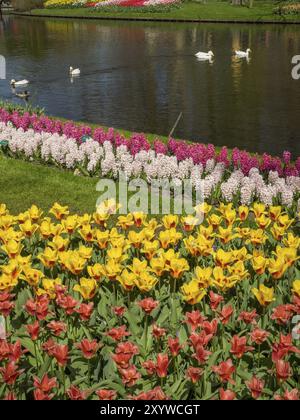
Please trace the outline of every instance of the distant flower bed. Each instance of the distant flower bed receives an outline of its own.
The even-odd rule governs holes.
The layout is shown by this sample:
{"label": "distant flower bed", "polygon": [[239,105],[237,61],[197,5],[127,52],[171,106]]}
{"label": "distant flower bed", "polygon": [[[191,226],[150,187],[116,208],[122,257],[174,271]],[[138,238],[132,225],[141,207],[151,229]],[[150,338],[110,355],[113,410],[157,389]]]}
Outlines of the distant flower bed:
{"label": "distant flower bed", "polygon": [[68,8],[70,7],[75,8],[80,7],[95,8],[116,6],[123,7],[146,7],[161,6],[173,4],[178,2],[178,0],[103,0],[98,1],[74,0],[47,0],[44,5],[47,8]]}
{"label": "distant flower bed", "polygon": [[285,15],[295,15],[300,14],[300,3],[298,2],[299,3],[294,3],[284,4],[277,7],[276,6],[275,12],[276,14]]}

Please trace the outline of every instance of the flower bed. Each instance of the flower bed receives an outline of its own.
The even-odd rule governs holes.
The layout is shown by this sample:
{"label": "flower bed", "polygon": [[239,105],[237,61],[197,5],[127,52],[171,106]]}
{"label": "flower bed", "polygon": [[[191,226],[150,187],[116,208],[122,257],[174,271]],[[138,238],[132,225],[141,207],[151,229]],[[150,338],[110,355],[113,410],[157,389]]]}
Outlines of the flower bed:
{"label": "flower bed", "polygon": [[249,205],[256,200],[262,201],[266,204],[282,204],[289,207],[296,206],[300,195],[300,158],[293,162],[289,152],[284,152],[282,158],[267,155],[259,156],[235,149],[230,154],[225,147],[218,153],[212,145],[192,144],[172,139],[166,145],[158,140],[151,144],[143,134],[134,134],[128,139],[111,129],[106,132],[101,128],[92,129],[87,126],[79,126],[69,122],[63,122],[46,117],[15,112],[11,113],[3,109],[0,112],[0,150],[11,156],[53,164],[66,168],[80,171],[86,175],[118,179],[121,170],[128,178],[143,177],[150,183],[154,180],[169,179],[177,180],[190,179],[195,189],[204,190],[204,198],[212,202],[223,200]]}
{"label": "flower bed", "polygon": [[5,319],[0,328],[0,399],[118,399],[122,398],[145,399],[259,399],[299,399],[300,352],[292,317],[300,313],[299,224],[294,214],[285,212],[281,207],[269,207],[256,203],[250,208],[244,206],[234,210],[232,204],[214,207],[204,204],[200,210],[205,213],[204,223],[198,227],[194,226],[191,219],[170,215],[157,220],[138,213],[118,217],[111,214],[115,205],[107,202],[94,214],[81,216],[69,214],[68,208],[55,204],[46,216],[35,206],[16,216],[11,215],[4,204],[0,205],[0,312]]}
{"label": "flower bed", "polygon": [[178,0],[104,0],[96,1],[92,2],[88,0],[47,0],[44,5],[45,8],[76,8],[81,7],[92,8],[115,7],[113,6],[124,8],[139,8],[143,7],[147,8],[151,8],[156,6],[161,7],[167,6],[173,4],[178,3]]}

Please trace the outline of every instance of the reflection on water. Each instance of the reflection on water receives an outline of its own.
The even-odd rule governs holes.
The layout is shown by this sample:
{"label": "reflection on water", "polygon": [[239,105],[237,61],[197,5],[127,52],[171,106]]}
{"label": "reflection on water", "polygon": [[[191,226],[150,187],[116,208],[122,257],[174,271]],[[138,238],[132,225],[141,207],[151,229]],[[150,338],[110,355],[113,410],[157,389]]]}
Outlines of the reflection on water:
{"label": "reflection on water", "polygon": [[[49,114],[133,130],[168,134],[181,110],[184,115],[174,135],[179,137],[233,147],[235,146],[261,152],[279,153],[288,148],[299,155],[300,82],[291,78],[291,57],[300,53],[300,28],[296,25],[167,24],[132,22],[113,22],[43,19],[7,17],[0,25],[0,53],[7,58],[7,79],[30,79],[31,103],[45,107]],[[199,62],[194,55],[198,51],[213,51],[215,56],[213,62]],[[236,58],[233,53],[236,49],[246,50],[249,46],[253,52],[249,60]],[[0,81],[0,96],[13,99],[8,81]],[[82,69],[79,78],[69,79],[69,66]]]}

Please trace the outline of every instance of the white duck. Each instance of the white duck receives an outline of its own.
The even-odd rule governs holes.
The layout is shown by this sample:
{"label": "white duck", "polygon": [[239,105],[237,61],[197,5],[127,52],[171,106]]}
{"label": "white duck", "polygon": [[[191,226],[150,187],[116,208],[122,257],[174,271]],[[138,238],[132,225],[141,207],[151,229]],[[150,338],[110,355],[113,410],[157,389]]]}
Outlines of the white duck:
{"label": "white duck", "polygon": [[211,51],[206,52],[208,53],[204,52],[199,52],[194,55],[199,59],[204,60],[211,60],[214,56],[213,52]]}
{"label": "white duck", "polygon": [[13,79],[12,79],[10,83],[12,87],[25,86],[29,84],[29,81],[25,79],[23,80],[17,81]]}
{"label": "white duck", "polygon": [[235,55],[238,57],[243,58],[247,58],[249,57],[249,53],[251,53],[252,52],[250,48],[249,48],[245,51],[243,51],[239,50],[235,51]]}
{"label": "white duck", "polygon": [[71,76],[76,76],[80,75],[80,70],[79,68],[75,69],[72,68],[74,67],[70,67],[69,71]]}

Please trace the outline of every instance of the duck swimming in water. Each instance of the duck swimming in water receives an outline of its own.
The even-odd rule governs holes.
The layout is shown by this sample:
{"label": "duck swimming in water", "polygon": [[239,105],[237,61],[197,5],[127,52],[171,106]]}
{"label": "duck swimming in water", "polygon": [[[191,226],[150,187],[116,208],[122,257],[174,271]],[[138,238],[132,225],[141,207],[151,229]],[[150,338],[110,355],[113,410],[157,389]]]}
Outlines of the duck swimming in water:
{"label": "duck swimming in water", "polygon": [[21,99],[24,99],[26,102],[30,96],[30,91],[29,93],[26,89],[24,92],[16,93],[15,92],[15,96]]}

